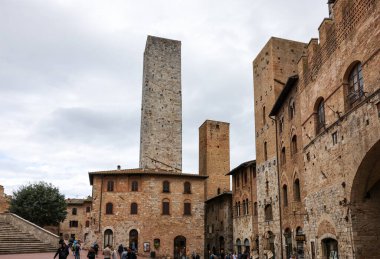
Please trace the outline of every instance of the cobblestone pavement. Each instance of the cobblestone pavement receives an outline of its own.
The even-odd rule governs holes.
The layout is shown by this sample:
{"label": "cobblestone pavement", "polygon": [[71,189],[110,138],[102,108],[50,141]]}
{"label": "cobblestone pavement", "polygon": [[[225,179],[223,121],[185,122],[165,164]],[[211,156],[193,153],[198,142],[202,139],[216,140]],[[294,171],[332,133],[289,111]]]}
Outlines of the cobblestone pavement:
{"label": "cobblestone pavement", "polygon": [[[53,259],[55,254],[56,253],[34,253],[30,254],[16,254],[4,255],[0,255],[0,259]],[[81,259],[87,259],[87,251],[83,250],[82,252],[81,250]],[[70,255],[66,258],[68,259],[72,259],[76,258],[74,257],[71,252]],[[97,259],[102,259],[104,258],[103,255],[102,256],[100,251]],[[58,257],[59,256],[55,257],[58,258]]]}

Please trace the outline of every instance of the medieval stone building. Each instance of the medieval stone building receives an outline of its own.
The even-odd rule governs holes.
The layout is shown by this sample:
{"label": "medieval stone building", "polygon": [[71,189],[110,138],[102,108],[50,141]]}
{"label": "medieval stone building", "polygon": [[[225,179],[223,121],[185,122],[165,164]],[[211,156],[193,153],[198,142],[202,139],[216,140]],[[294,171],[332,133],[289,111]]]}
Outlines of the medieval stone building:
{"label": "medieval stone building", "polygon": [[380,57],[379,53],[380,31],[380,6],[378,1],[373,0],[329,1],[330,11],[330,18],[324,19],[319,28],[319,39],[312,39],[308,44],[281,39],[271,38],[253,63],[254,82],[257,167],[260,258],[273,254],[278,258],[288,258],[292,254],[297,254],[299,258],[380,258],[379,246],[380,220],[380,164],[377,160],[380,156]]}
{"label": "medieval stone building", "polygon": [[232,184],[233,196],[232,200],[233,204],[233,233],[234,251],[238,254],[246,254],[254,256],[258,255],[258,220],[257,188],[256,173],[256,161],[252,160],[241,164],[227,174],[232,176]]}
{"label": "medieval stone building", "polygon": [[71,238],[83,241],[84,243],[88,239],[88,235],[91,221],[91,208],[92,200],[90,197],[86,199],[66,199],[67,209],[67,214],[65,220],[59,224],[58,232],[60,237],[66,240]]}
{"label": "medieval stone building", "polygon": [[1,184],[0,186],[0,213],[8,212],[10,200],[11,197],[10,196],[5,194],[4,189],[4,188]]}

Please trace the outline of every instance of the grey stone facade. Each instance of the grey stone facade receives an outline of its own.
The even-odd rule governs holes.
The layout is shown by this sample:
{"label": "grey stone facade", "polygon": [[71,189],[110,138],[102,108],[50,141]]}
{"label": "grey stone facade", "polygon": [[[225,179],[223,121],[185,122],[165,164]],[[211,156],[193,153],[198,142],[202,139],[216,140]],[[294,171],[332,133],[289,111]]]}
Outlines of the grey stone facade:
{"label": "grey stone facade", "polygon": [[149,36],[148,35],[144,56],[142,102],[140,144],[140,168],[158,168],[166,170],[182,171],[182,122],[181,65],[181,42],[179,41]]}

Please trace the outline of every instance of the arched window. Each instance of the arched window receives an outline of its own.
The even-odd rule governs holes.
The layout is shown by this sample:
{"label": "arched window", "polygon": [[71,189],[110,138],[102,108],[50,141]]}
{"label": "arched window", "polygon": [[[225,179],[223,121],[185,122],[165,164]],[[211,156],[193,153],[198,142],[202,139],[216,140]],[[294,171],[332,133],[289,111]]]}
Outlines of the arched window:
{"label": "arched window", "polygon": [[130,214],[134,214],[132,215],[138,214],[138,204],[136,203],[131,203],[131,207]]}
{"label": "arched window", "polygon": [[283,203],[284,207],[287,207],[288,205],[288,193],[287,186],[285,183],[283,186]]}
{"label": "arched window", "polygon": [[189,182],[185,182],[184,185],[184,193],[187,194],[191,194],[191,184]]}
{"label": "arched window", "polygon": [[221,189],[219,188],[217,188],[217,194],[219,195],[221,193]]}
{"label": "arched window", "polygon": [[113,214],[113,204],[111,203],[107,203],[106,206],[106,214]]}
{"label": "arched window", "polygon": [[132,181],[131,188],[132,191],[136,191],[137,193],[138,189],[138,181]]}
{"label": "arched window", "polygon": [[246,215],[246,206],[245,201],[244,199],[242,203],[243,209],[243,215]]}
{"label": "arched window", "polygon": [[169,181],[164,181],[163,184],[163,192],[165,193],[169,193],[170,191],[170,185]]}
{"label": "arched window", "polygon": [[242,251],[241,246],[241,241],[242,240],[238,239],[237,238],[236,243],[238,254],[241,254],[241,249]]}
{"label": "arched window", "polygon": [[77,208],[72,208],[72,215],[77,215]]}
{"label": "arched window", "polygon": [[351,70],[348,77],[348,97],[349,105],[352,107],[358,99],[364,95],[364,89],[363,91],[364,82],[362,72],[362,67],[360,62],[358,62]]}
{"label": "arched window", "polygon": [[108,181],[107,184],[107,191],[110,192],[114,191],[114,182],[112,181]]}
{"label": "arched window", "polygon": [[246,201],[246,213],[244,214],[248,215],[249,213],[249,202],[247,198]]}
{"label": "arched window", "polygon": [[191,215],[191,202],[187,200],[184,202],[184,215]]}
{"label": "arched window", "polygon": [[297,136],[295,135],[292,137],[291,144],[292,142],[291,147],[292,155],[294,155],[298,152],[297,145]]}
{"label": "arched window", "polygon": [[272,208],[270,204],[269,204],[265,206],[265,220],[268,221],[273,220]]}
{"label": "arched window", "polygon": [[264,142],[264,159],[265,161],[268,160],[267,151],[267,142]]}
{"label": "arched window", "polygon": [[168,199],[164,199],[162,202],[162,214],[165,215],[170,215],[170,201]]}
{"label": "arched window", "polygon": [[240,214],[240,202],[239,200],[237,207],[237,215],[239,218]]}
{"label": "arched window", "polygon": [[289,118],[292,119],[294,118],[295,114],[295,102],[293,98],[291,98],[289,104]]}
{"label": "arched window", "polygon": [[282,147],[281,152],[281,165],[285,165],[286,163],[286,152],[285,147]]}
{"label": "arched window", "polygon": [[296,179],[294,182],[294,200],[297,201],[301,201],[300,186],[299,179]]}
{"label": "arched window", "polygon": [[317,106],[316,115],[316,134],[319,134],[325,126],[325,113],[324,102],[323,98],[321,99],[320,99]]}
{"label": "arched window", "polygon": [[245,239],[244,242],[245,249],[244,253],[247,254],[251,253],[250,252],[250,244],[248,239]]}

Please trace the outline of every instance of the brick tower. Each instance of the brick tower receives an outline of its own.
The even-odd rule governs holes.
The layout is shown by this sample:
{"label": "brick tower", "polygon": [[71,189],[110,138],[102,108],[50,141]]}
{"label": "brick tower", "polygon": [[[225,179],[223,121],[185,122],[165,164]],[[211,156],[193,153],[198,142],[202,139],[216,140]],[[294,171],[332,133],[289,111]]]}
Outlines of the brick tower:
{"label": "brick tower", "polygon": [[280,247],[274,248],[274,243],[281,244],[282,236],[280,228],[279,181],[279,177],[277,168],[278,164],[276,150],[276,127],[274,122],[268,115],[281,92],[289,76],[296,74],[298,61],[306,49],[306,45],[303,43],[282,39],[272,37],[253,62],[254,86],[255,109],[256,151],[257,189],[257,197],[259,206],[258,211],[258,228],[260,240],[260,251],[272,249],[277,258],[281,253]]}
{"label": "brick tower", "polygon": [[199,127],[199,174],[208,176],[205,186],[205,190],[206,200],[216,196],[226,191],[230,191],[230,181],[229,176],[225,176],[230,170],[229,135],[229,123],[207,120]]}
{"label": "brick tower", "polygon": [[182,111],[181,88],[181,42],[173,40],[150,36],[148,36],[144,53],[142,98],[141,121],[140,144],[140,168],[157,168],[167,170],[182,171]]}

